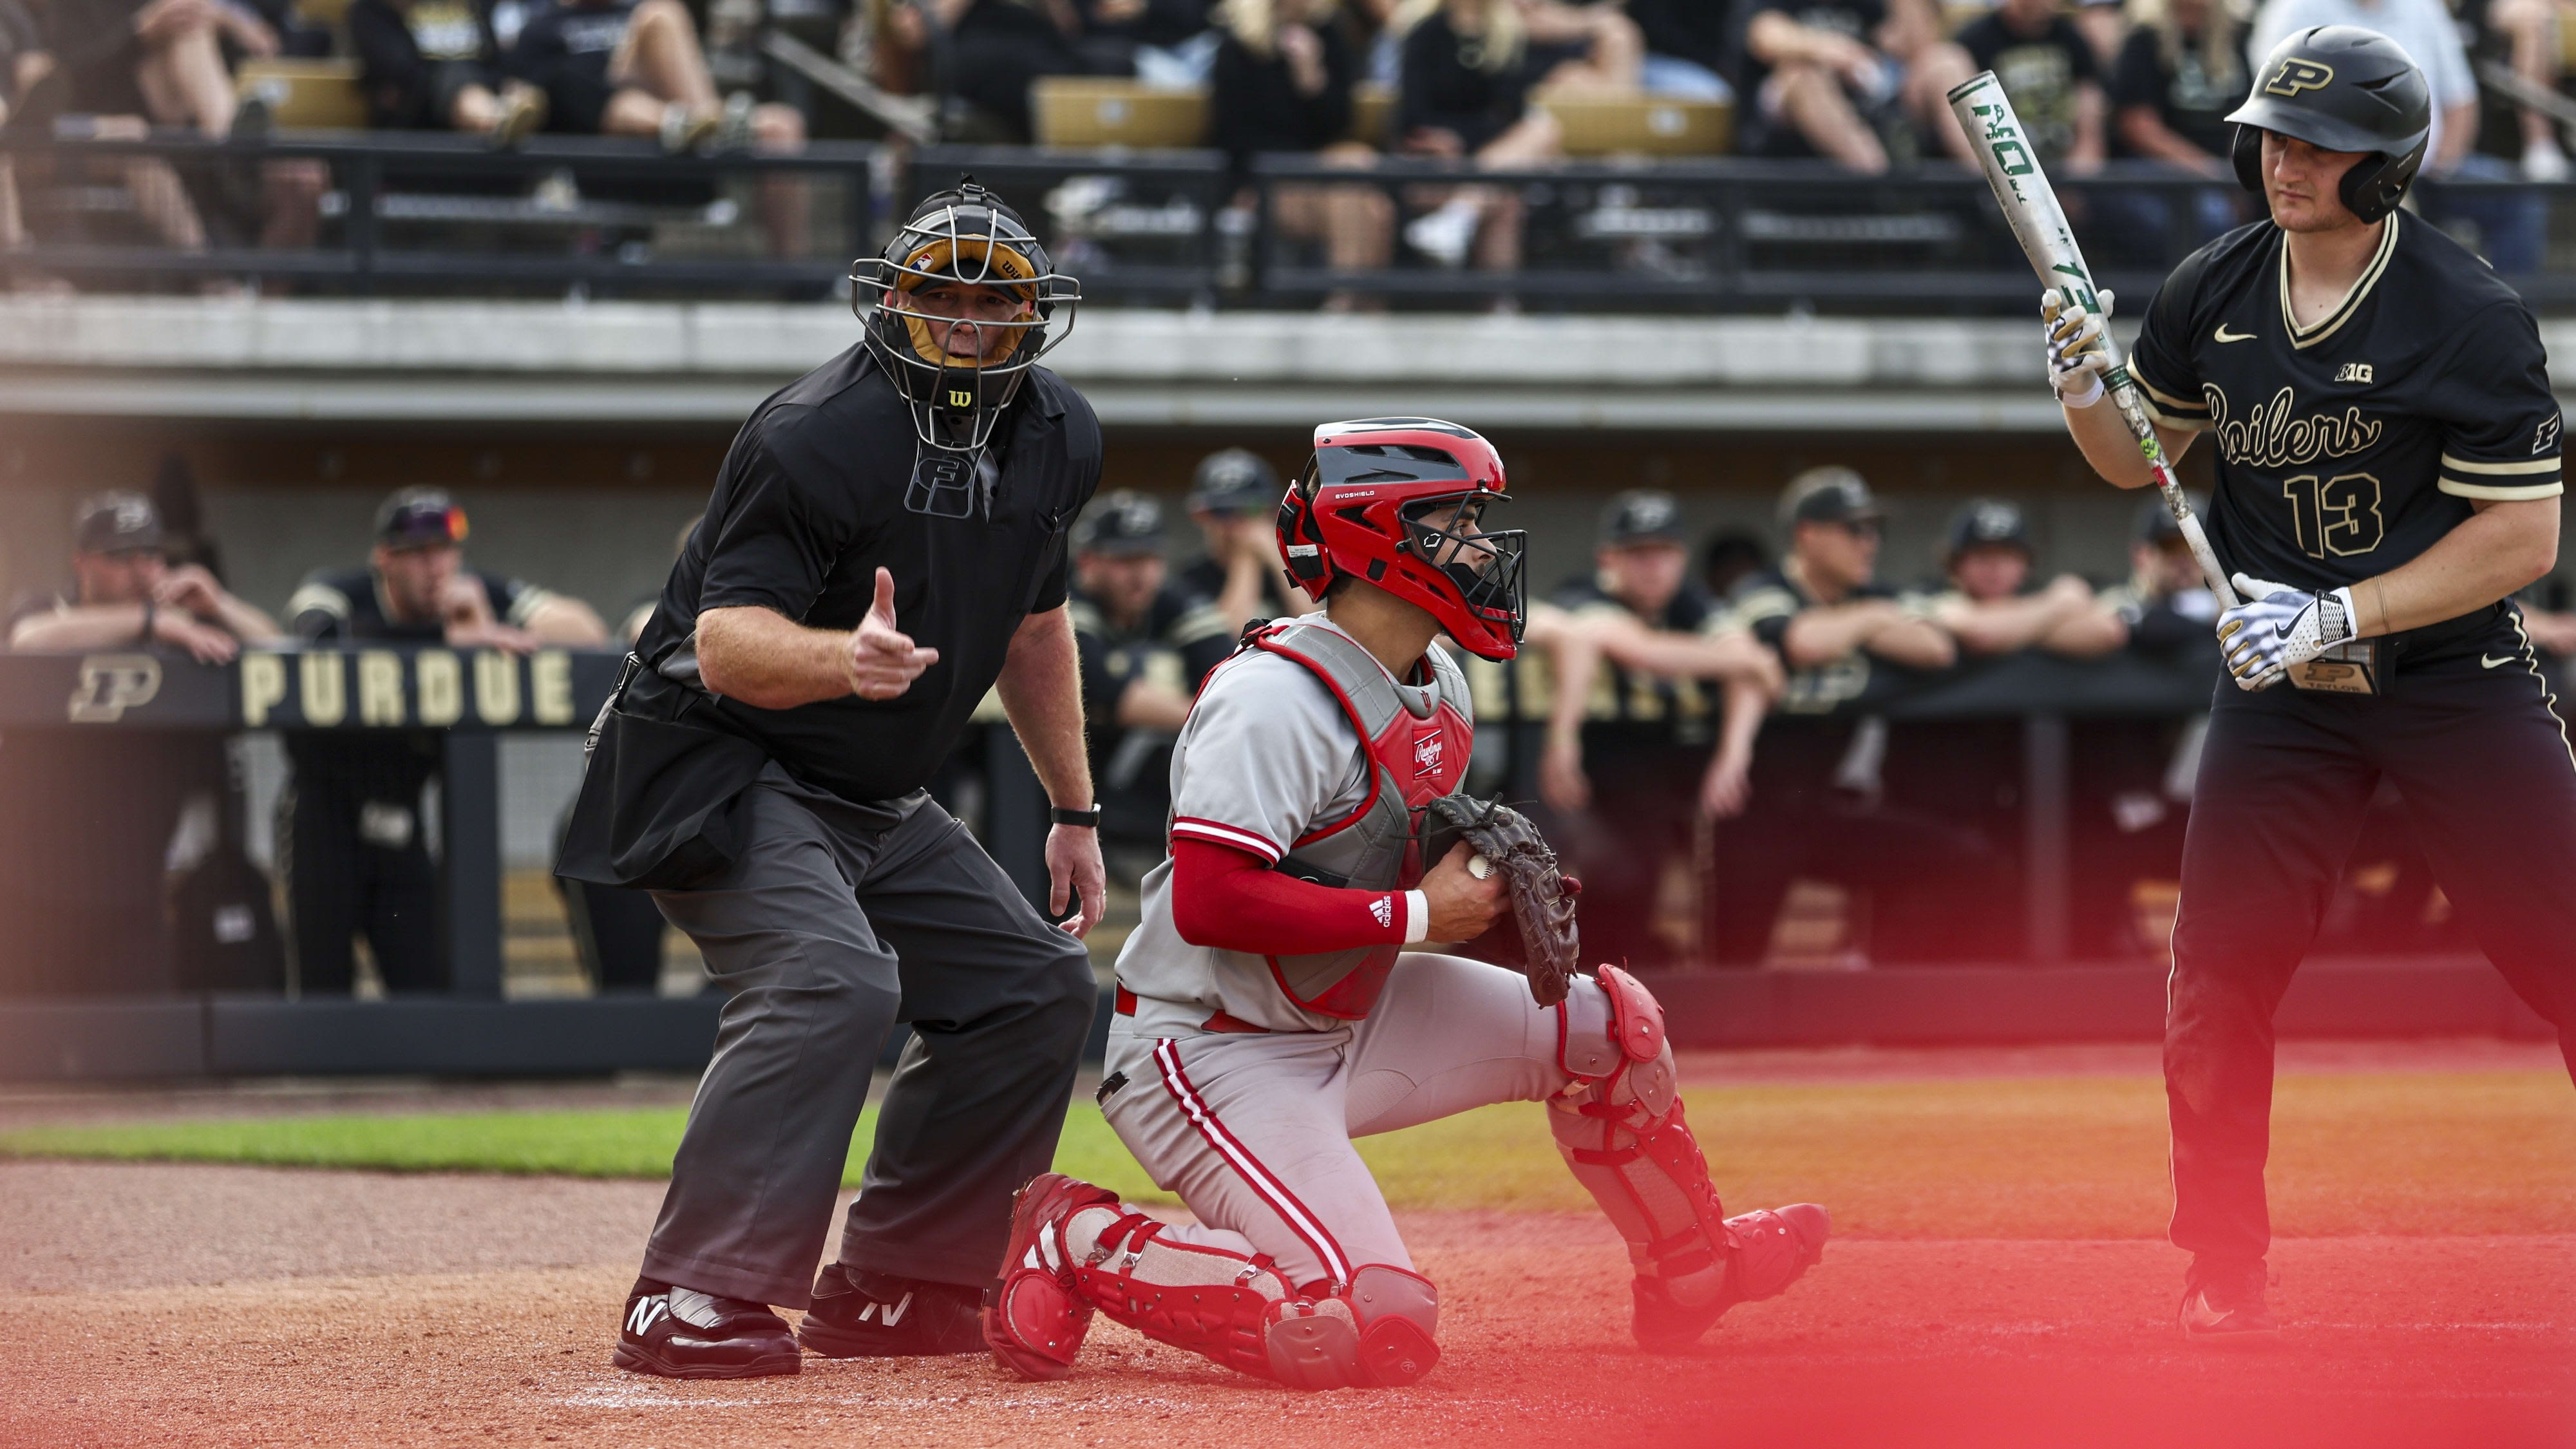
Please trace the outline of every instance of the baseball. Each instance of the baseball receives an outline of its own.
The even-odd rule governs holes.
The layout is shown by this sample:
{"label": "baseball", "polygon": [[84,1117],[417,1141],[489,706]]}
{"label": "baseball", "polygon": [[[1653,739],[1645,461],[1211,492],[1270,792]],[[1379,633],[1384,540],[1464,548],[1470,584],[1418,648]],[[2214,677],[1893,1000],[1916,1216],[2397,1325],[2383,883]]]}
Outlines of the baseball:
{"label": "baseball", "polygon": [[1491,877],[1493,869],[1491,861],[1480,852],[1471,856],[1466,865],[1466,869],[1470,875],[1480,880]]}

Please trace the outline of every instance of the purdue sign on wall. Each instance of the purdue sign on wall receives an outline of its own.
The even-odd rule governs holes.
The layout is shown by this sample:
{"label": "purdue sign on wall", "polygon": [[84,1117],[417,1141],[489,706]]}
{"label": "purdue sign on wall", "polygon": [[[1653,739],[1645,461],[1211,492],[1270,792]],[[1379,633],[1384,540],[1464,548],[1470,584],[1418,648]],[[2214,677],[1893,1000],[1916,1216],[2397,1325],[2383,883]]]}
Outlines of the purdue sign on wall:
{"label": "purdue sign on wall", "polygon": [[245,652],[237,663],[239,723],[245,728],[565,727],[579,720],[571,655],[561,650],[542,650],[524,657],[497,650],[462,652],[438,647],[408,651],[313,649],[291,652]]}

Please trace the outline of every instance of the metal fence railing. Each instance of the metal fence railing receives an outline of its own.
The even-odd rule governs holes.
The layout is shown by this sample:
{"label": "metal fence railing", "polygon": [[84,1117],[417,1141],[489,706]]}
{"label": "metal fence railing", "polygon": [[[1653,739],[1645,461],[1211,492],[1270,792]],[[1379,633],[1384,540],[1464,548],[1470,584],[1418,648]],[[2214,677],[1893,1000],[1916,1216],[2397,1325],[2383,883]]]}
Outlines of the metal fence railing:
{"label": "metal fence railing", "polygon": [[[1471,308],[1509,297],[1527,310],[2016,314],[2028,309],[2028,269],[1980,179],[1937,161],[1879,177],[1856,177],[1823,163],[1716,158],[1484,171],[1400,156],[1356,170],[1297,156],[1259,156],[1239,175],[1217,151],[1081,151],[815,142],[797,154],[666,155],[644,140],[543,137],[512,151],[441,133],[283,133],[255,143],[160,133],[136,140],[60,136],[0,146],[16,171],[35,244],[0,256],[0,271],[48,273],[96,289],[164,285],[211,277],[290,279],[304,292],[513,294],[578,287],[641,296],[818,296],[840,286],[849,258],[880,243],[892,212],[970,172],[1015,203],[1093,299],[1308,308],[1328,294],[1396,308]],[[2127,161],[2088,176],[2054,177],[2098,277],[2141,296],[2196,245],[2254,215],[2254,201],[2230,182]],[[2576,267],[2552,239],[2576,221],[2576,186],[2453,180],[2418,187],[2431,216],[2482,246],[2536,307],[2576,307]],[[1465,187],[1518,239],[1511,271],[1449,264],[1405,240],[1405,227]],[[1382,196],[1383,264],[1337,268],[1309,226],[1319,188],[1325,197]],[[172,247],[137,200],[136,167],[161,167],[209,222],[206,247]],[[251,246],[284,195],[305,195],[307,246]]]}

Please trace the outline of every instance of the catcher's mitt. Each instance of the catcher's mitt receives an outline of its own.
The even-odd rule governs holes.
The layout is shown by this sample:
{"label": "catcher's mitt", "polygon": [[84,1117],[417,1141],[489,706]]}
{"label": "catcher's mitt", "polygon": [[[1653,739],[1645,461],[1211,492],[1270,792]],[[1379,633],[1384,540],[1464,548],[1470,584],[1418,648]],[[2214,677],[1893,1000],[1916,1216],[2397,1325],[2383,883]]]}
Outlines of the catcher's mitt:
{"label": "catcher's mitt", "polygon": [[1580,961],[1574,903],[1580,884],[1560,871],[1556,854],[1529,818],[1508,807],[1457,793],[1430,801],[1424,861],[1436,863],[1451,842],[1461,842],[1505,876],[1524,949],[1522,966],[1537,1004],[1548,1008],[1563,1000]]}

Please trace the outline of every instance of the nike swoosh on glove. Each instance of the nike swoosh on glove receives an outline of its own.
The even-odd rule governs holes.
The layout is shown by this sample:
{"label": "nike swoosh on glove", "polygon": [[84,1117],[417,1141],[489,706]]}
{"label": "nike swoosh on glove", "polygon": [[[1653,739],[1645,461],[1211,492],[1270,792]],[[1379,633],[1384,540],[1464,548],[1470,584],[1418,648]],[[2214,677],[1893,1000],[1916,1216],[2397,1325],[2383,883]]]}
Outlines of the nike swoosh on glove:
{"label": "nike swoosh on glove", "polygon": [[2106,290],[2097,292],[2098,314],[2072,299],[2064,289],[2051,288],[2042,293],[2043,329],[2053,388],[2064,406],[2084,408],[2100,400],[2103,390],[2102,375],[2109,359],[2104,341],[2106,323],[2114,306],[2115,294]]}
{"label": "nike swoosh on glove", "polygon": [[2356,639],[2355,610],[2349,587],[2312,595],[2238,572],[2232,579],[2244,603],[2219,615],[2216,632],[2230,670],[2242,690],[2259,691],[2278,683],[2289,667],[2312,660],[2329,649]]}

